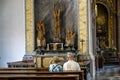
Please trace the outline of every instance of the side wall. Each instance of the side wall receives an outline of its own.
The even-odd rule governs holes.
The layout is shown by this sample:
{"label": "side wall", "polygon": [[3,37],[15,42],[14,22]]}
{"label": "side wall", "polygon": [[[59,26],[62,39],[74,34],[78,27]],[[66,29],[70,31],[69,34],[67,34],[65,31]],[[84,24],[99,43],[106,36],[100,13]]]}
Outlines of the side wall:
{"label": "side wall", "polygon": [[25,11],[24,4],[25,6],[24,0],[0,0],[0,67],[7,67],[7,62],[20,61],[24,55],[25,53]]}

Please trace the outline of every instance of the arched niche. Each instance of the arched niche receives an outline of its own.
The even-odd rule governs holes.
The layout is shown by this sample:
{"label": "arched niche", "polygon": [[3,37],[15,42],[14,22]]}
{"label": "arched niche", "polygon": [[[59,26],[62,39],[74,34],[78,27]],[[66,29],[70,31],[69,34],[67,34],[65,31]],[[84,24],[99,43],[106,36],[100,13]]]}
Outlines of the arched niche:
{"label": "arched niche", "polygon": [[112,48],[114,46],[113,41],[113,30],[112,32],[113,28],[113,24],[112,19],[110,8],[110,7],[102,2],[97,2],[96,5],[96,44],[97,48],[101,49]]}

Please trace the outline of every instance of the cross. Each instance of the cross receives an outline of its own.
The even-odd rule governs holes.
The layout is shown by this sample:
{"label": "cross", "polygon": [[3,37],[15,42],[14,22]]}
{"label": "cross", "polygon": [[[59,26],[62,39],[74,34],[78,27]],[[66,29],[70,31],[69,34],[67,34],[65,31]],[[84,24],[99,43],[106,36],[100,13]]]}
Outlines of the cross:
{"label": "cross", "polygon": [[86,41],[82,39],[80,40],[82,48],[82,54],[83,52],[83,43]]}

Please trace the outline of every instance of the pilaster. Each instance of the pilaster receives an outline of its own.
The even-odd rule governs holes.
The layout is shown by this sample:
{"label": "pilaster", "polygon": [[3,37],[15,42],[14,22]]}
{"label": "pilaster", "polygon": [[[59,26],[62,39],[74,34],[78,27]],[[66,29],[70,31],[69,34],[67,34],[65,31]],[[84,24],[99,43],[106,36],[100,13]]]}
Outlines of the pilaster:
{"label": "pilaster", "polygon": [[118,39],[118,49],[120,53],[120,34],[119,36],[120,32],[120,0],[117,0],[117,21],[118,33],[118,37],[117,35]]}
{"label": "pilaster", "polygon": [[25,12],[26,16],[25,14],[26,21],[25,19],[26,25],[25,24],[26,28],[26,53],[31,53],[34,49],[34,22],[33,13],[34,9],[33,8],[33,4],[34,0],[25,0]]}

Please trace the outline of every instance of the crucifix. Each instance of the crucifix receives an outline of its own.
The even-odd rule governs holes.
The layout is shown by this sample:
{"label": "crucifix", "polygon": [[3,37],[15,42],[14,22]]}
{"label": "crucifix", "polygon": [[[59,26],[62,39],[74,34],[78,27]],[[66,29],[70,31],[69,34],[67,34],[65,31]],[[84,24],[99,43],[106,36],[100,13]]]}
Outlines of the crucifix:
{"label": "crucifix", "polygon": [[83,52],[83,47],[85,40],[83,39],[80,40],[82,48],[82,54]]}

